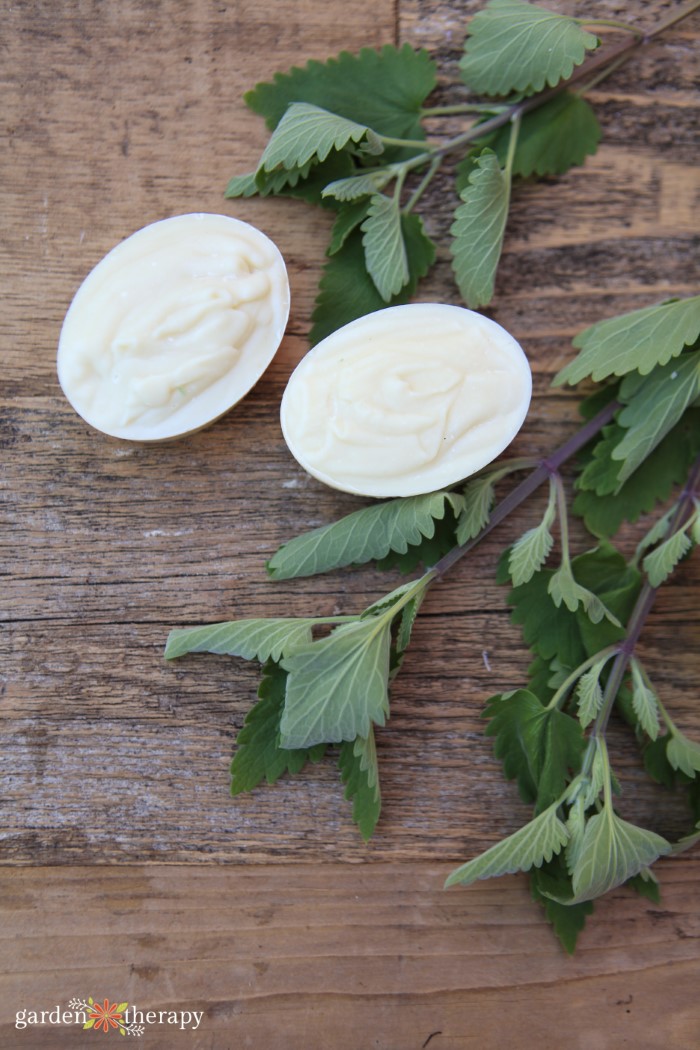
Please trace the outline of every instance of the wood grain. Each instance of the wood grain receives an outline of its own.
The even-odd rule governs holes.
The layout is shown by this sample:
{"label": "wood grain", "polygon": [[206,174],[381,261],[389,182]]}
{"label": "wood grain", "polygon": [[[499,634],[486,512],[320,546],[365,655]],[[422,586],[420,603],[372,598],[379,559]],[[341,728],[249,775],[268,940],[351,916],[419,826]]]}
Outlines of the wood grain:
{"label": "wood grain", "polygon": [[[376,838],[367,846],[358,838],[331,759],[295,779],[231,801],[227,773],[235,738],[256,691],[257,670],[241,662],[201,656],[166,665],[161,654],[169,627],[245,616],[356,611],[396,584],[393,575],[348,571],[296,584],[270,584],[262,564],[281,541],[360,505],[306,477],[288,455],[276,420],[289,370],[304,355],[329,218],[294,201],[223,201],[227,179],[254,165],[266,139],[263,124],[240,100],[244,89],[295,63],[396,40],[430,48],[440,63],[439,102],[464,97],[453,85],[466,21],[481,3],[432,0],[279,0],[264,6],[248,0],[21,1],[3,12],[2,266],[6,277],[0,312],[1,567],[0,738],[5,776],[0,811],[7,912],[0,1032],[7,1046],[72,1046],[72,1032],[15,1031],[11,1021],[20,1006],[48,1008],[88,989],[148,1004],[204,1004],[207,1030],[177,1039],[197,1047],[347,1047],[479,1047],[509,1044],[560,1049],[559,1020],[566,1007],[581,1050],[696,1046],[698,853],[661,864],[664,898],[660,909],[620,891],[601,904],[574,963],[566,960],[518,879],[443,895],[438,886],[451,866],[519,826],[527,815],[484,740],[480,715],[488,695],[519,685],[528,657],[493,574],[500,549],[538,518],[534,502],[429,595],[406,664],[394,687],[391,723],[378,735],[385,807]],[[532,361],[536,398],[514,453],[539,455],[576,428],[578,394],[548,388],[552,376],[571,355],[571,335],[595,320],[696,288],[697,108],[690,55],[700,29],[696,16],[649,46],[592,94],[605,136],[599,153],[568,175],[516,191],[492,316],[518,336]],[[257,224],[277,241],[289,265],[293,304],[288,333],[272,368],[236,411],[188,440],[147,447],[113,441],[90,430],[63,400],[55,376],[55,350],[63,314],[83,277],[110,247],[147,222],[188,211],[225,211]],[[697,703],[699,561],[696,557],[663,590],[643,638],[645,660],[681,728],[700,735]],[[641,769],[633,739],[618,723],[612,729],[614,763],[623,783],[622,815],[675,836],[688,822],[678,800],[654,787]],[[438,262],[418,298],[457,303],[446,242],[454,191],[447,171],[426,200],[430,231],[440,242]],[[633,4],[633,18],[651,27],[675,5],[652,0]],[[620,17],[614,0],[595,0],[586,13]],[[631,551],[642,525],[624,530],[622,543]],[[152,1046],[171,1046],[171,1036],[147,1033]],[[549,0],[547,6],[570,13],[578,4]]]}

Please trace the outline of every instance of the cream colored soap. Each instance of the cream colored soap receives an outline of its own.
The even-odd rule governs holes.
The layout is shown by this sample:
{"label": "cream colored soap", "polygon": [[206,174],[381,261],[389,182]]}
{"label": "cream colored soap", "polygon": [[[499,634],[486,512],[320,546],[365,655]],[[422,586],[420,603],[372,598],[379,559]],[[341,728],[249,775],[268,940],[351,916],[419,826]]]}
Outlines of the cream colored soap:
{"label": "cream colored soap", "polygon": [[281,405],[281,429],[292,454],[312,476],[339,490],[375,497],[407,496],[430,492],[453,484],[483,468],[510,444],[525,419],[531,396],[531,371],[521,346],[500,325],[468,309],[442,304],[415,304],[384,309],[360,318],[327,337],[307,354],[290,377]]}
{"label": "cream colored soap", "polygon": [[215,214],[187,214],[159,221],[136,232],[108,253],[84,280],[67,312],[60,336],[57,362],[59,382],[71,405],[90,425],[112,436],[141,441],[162,440],[200,429],[227,411],[253,387],[272,360],[284,334],[289,312],[289,287],[284,260],[274,243],[258,229],[234,218]]}

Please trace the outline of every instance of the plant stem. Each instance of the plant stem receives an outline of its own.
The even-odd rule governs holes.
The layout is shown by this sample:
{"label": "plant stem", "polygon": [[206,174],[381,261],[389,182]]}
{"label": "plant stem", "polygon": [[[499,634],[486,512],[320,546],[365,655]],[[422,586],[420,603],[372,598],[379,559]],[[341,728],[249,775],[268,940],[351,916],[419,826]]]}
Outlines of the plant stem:
{"label": "plant stem", "polygon": [[458,561],[474,547],[558,470],[560,466],[584,447],[613,417],[620,405],[614,400],[606,406],[574,434],[549,457],[541,461],[539,465],[495,507],[488,522],[477,536],[463,544],[454,548],[438,561],[432,570],[435,577],[440,578]]}
{"label": "plant stem", "polygon": [[611,645],[589,657],[576,668],[571,673],[557,690],[547,706],[548,710],[557,707],[564,701],[572,686],[589,670],[599,663],[605,663],[611,656],[617,652],[618,647],[615,645]]}
{"label": "plant stem", "polygon": [[[604,735],[616,697],[637,644],[643,627],[655,600],[658,588],[652,586],[647,579],[642,587],[629,621],[625,640],[619,644],[619,652],[613,663],[605,688],[603,704],[591,731],[591,739],[599,738]],[[700,456],[698,456],[688,476],[687,482],[678,504],[670,527],[672,532],[680,528],[693,508],[700,482]]]}
{"label": "plant stem", "polygon": [[608,27],[641,36],[645,35],[643,30],[636,26],[625,22],[613,19],[596,19],[577,18],[576,21],[582,26],[591,26]]}
{"label": "plant stem", "polygon": [[441,166],[442,161],[442,157],[439,156],[434,158],[427,172],[403,209],[404,214],[409,214],[418,202],[430,183]]}

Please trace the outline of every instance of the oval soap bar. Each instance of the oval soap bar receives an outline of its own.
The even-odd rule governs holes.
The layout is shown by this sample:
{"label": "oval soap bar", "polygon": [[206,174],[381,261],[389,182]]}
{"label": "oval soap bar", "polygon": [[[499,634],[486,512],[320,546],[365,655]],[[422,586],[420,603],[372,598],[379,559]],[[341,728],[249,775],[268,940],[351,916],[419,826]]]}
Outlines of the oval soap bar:
{"label": "oval soap bar", "polygon": [[281,426],[291,453],[312,476],[339,490],[375,497],[408,496],[430,492],[453,484],[481,469],[508,446],[524,422],[531,396],[531,371],[522,348],[500,325],[465,308],[440,304],[414,304],[384,309],[357,319],[327,337],[308,353],[291,376],[281,404]]}
{"label": "oval soap bar", "polygon": [[272,360],[284,334],[291,302],[284,260],[275,244],[259,230],[235,218],[213,214],[187,214],[160,221],[140,229],[108,253],[86,277],[67,312],[60,336],[57,363],[59,382],[72,407],[92,426],[112,436],[142,441],[162,440],[200,429],[227,411],[252,388]]}

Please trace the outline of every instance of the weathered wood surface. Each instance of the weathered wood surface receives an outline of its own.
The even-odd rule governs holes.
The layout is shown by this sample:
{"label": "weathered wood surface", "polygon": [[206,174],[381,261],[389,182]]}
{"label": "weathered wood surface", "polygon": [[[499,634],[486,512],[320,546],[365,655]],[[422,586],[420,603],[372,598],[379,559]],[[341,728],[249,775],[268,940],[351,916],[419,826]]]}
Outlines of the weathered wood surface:
{"label": "weathered wood surface", "polygon": [[[211,1027],[195,1046],[247,1045],[273,1048],[281,1031],[309,1046],[324,1046],[322,1020],[335,1023],[333,1046],[414,1047],[441,1028],[431,1047],[479,1045],[532,1015],[532,1046],[572,995],[584,1050],[621,1045],[622,1035],[639,1047],[660,1046],[661,1017],[677,1026],[677,1046],[689,1048],[694,1014],[670,1015],[698,974],[694,915],[700,903],[698,855],[661,863],[665,917],[623,892],[613,895],[582,939],[585,962],[566,963],[518,880],[441,897],[442,868],[482,849],[527,816],[484,741],[479,716],[487,696],[519,684],[528,657],[492,577],[498,552],[538,514],[527,509],[431,594],[394,693],[391,724],[379,736],[385,802],[377,837],[364,846],[352,825],[332,763],[320,764],[298,779],[231,801],[226,773],[234,738],[256,691],[256,668],[207,656],[165,665],[161,649],[170,626],[273,613],[353,612],[394,584],[379,572],[348,572],[296,584],[273,585],[264,578],[263,562],[282,540],[359,505],[305,477],[285,449],[276,419],[289,370],[303,354],[329,220],[298,202],[222,201],[227,178],[253,165],[264,143],[264,125],[240,101],[244,89],[297,62],[398,39],[429,47],[440,58],[443,99],[455,70],[467,18],[480,4],[421,0],[225,2],[23,2],[4,11],[1,65],[5,148],[0,154],[5,288],[0,306],[3,596],[1,645],[4,864],[110,865],[185,861],[202,867],[5,871],[6,880],[32,897],[16,914],[34,930],[7,954],[6,1017],[30,999],[78,994],[76,968],[105,977],[104,994],[119,994],[131,948],[121,904],[107,894],[110,879],[135,900],[146,931],[125,996],[151,1002],[146,968],[161,968],[151,1001],[207,1000]],[[693,251],[697,193],[691,51],[699,29],[697,17],[667,33],[594,91],[606,138],[597,156],[564,177],[517,192],[492,315],[522,340],[536,378],[533,411],[514,448],[521,454],[545,452],[575,428],[577,395],[547,389],[552,375],[568,357],[572,333],[597,319],[697,288]],[[271,370],[234,413],[188,440],[143,448],[104,438],[84,425],[60,395],[53,364],[62,317],[79,282],[106,251],[132,230],[167,215],[198,210],[227,212],[258,224],[277,241],[288,263],[294,299],[288,335]],[[656,680],[682,728],[697,733],[698,558],[663,591],[644,637],[644,651]],[[252,917],[290,883],[296,924],[305,929],[278,985],[249,983],[247,973],[291,944],[254,919],[239,950],[234,908],[220,942],[212,901],[231,894]],[[686,816],[649,784],[626,732],[614,729],[615,765],[624,783],[623,814],[660,830],[681,831]],[[432,194],[432,232],[442,239],[439,262],[419,297],[456,302],[446,247],[450,186],[445,178]],[[431,966],[392,943],[386,977],[362,990],[363,971],[398,922],[407,940],[429,914]],[[81,885],[90,897],[91,923],[124,935],[123,959],[105,939],[69,941],[67,927],[40,928],[58,906],[80,912]],[[317,955],[311,933],[321,896],[331,894],[338,951]],[[327,976],[348,935],[353,955],[352,991]],[[654,0],[631,5],[633,18],[650,27],[674,6]],[[504,977],[482,982],[480,959],[495,937]],[[46,983],[56,954],[63,956],[70,980]],[[452,980],[454,955],[473,952],[464,979]],[[362,1010],[367,1033],[352,1043],[347,1024]],[[600,1],[585,13],[619,17],[619,5]],[[5,1045],[29,1046],[36,1037],[12,1032]],[[159,909],[170,888],[181,910]],[[178,930],[195,938],[180,956]],[[97,955],[82,961],[83,945],[98,944]],[[209,901],[196,915],[190,892]],[[551,0],[548,6],[571,12],[577,5]]]}

